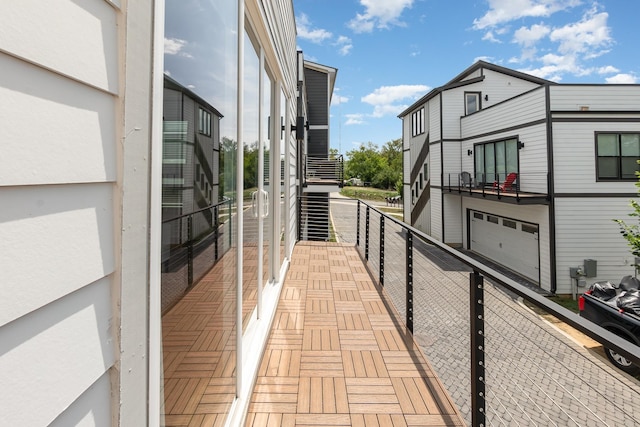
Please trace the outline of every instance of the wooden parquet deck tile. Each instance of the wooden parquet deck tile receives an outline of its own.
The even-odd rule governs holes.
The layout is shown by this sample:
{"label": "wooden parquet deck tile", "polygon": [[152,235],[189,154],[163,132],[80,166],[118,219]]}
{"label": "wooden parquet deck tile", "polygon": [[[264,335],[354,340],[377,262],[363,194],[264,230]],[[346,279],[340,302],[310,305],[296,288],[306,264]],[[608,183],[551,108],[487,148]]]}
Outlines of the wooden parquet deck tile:
{"label": "wooden parquet deck tile", "polygon": [[423,425],[436,426],[463,426],[463,422],[411,336],[405,329],[399,316],[383,300],[384,296],[372,281],[357,252],[352,248],[312,242],[297,245],[291,266],[303,266],[295,258],[303,253],[308,270],[306,281],[291,273],[285,284],[247,417],[247,426],[285,425],[295,426],[376,426],[403,427]]}
{"label": "wooden parquet deck tile", "polygon": [[[376,287],[355,248],[334,243],[304,242],[295,247],[265,350],[262,358],[244,425],[258,427],[347,426],[398,427],[421,426],[464,426],[463,421],[411,335],[404,328],[401,317],[384,302],[385,293]],[[163,317],[165,426],[186,427],[223,426],[235,395],[235,331],[228,326],[235,324],[235,287],[225,279],[226,270],[215,266],[192,290],[186,297]],[[249,280],[243,288],[247,300],[243,315],[248,316],[255,305],[256,290]],[[244,253],[255,257],[246,264],[251,268],[258,252],[256,248],[247,248]]]}

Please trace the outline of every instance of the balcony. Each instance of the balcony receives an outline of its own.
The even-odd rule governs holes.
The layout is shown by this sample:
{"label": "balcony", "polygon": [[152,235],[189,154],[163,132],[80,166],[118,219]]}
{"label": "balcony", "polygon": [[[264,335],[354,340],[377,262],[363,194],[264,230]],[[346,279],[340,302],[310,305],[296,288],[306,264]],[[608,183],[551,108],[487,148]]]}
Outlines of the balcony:
{"label": "balcony", "polygon": [[[349,199],[330,199],[331,242],[300,241],[295,247],[250,401],[245,425],[360,425],[364,426],[463,425],[634,425],[640,418],[640,382],[614,369],[601,354],[600,342],[640,364],[640,349],[558,306],[514,279],[438,242],[380,211],[376,206]],[[193,289],[164,316],[166,426],[212,425],[224,422],[224,414],[233,398],[233,365],[226,349],[233,351],[233,333],[225,335],[212,317],[219,315],[223,323],[233,319],[223,302],[224,284],[216,265]],[[583,334],[585,341],[575,342],[540,317],[541,309]],[[244,255],[255,258],[255,251]]]}
{"label": "balcony", "polygon": [[491,174],[483,173],[472,174],[467,172],[458,172],[444,174],[443,191],[450,193],[455,193],[467,197],[476,197],[508,203],[524,205],[549,205],[548,173],[517,173],[515,181],[507,182],[508,174],[502,173]]}
{"label": "balcony", "polygon": [[343,186],[344,174],[344,164],[342,155],[332,156],[315,156],[305,155],[303,159],[304,165],[304,169],[303,173],[304,181],[302,184],[304,192],[315,193],[329,193],[338,191]]}

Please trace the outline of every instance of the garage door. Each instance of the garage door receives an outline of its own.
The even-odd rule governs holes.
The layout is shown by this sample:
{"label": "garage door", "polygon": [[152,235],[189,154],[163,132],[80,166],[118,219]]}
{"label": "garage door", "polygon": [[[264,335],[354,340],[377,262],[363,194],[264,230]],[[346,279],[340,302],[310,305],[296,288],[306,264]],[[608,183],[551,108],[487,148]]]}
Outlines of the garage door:
{"label": "garage door", "polygon": [[471,211],[471,226],[470,230],[471,242],[470,249],[534,281],[539,283],[539,258],[538,229],[537,225],[475,211]]}

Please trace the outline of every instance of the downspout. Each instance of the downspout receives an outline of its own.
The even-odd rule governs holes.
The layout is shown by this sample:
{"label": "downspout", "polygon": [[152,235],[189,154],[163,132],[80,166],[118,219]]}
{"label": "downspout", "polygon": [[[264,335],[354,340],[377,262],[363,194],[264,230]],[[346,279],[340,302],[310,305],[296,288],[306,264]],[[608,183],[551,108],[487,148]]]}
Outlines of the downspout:
{"label": "downspout", "polygon": [[442,92],[439,94],[440,108],[440,168],[441,182],[440,186],[441,196],[441,215],[442,243],[445,243],[445,218],[444,193],[443,189],[444,185],[444,148],[443,125],[443,97]]}
{"label": "downspout", "polygon": [[545,88],[546,120],[547,146],[548,189],[549,205],[549,245],[550,279],[551,283],[550,290],[554,295],[557,291],[556,238],[555,215],[555,201],[554,178],[553,134],[550,100],[550,85],[546,83]]}

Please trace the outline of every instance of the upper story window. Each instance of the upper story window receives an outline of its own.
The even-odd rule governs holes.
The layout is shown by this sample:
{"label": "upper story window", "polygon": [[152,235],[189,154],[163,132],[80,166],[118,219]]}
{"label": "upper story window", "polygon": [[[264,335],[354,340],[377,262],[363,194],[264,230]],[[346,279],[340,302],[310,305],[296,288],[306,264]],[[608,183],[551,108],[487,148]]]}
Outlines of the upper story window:
{"label": "upper story window", "polygon": [[201,108],[199,108],[198,132],[205,135],[210,136],[211,134],[211,113]]}
{"label": "upper story window", "polygon": [[640,170],[639,166],[637,162],[640,158],[640,134],[636,133],[596,133],[597,180],[601,181],[614,180],[637,180],[635,172]]}
{"label": "upper story window", "polygon": [[477,111],[480,110],[480,92],[465,92],[465,115],[468,115]]}
{"label": "upper story window", "polygon": [[425,133],[425,111],[424,107],[423,107],[416,111],[412,115],[412,136],[416,136]]}
{"label": "upper story window", "polygon": [[473,148],[475,169],[475,182],[482,183],[480,182],[491,183],[497,181],[502,182],[510,172],[514,172],[519,173],[518,158],[518,138],[512,138],[505,140],[497,141],[481,144],[476,144]]}

